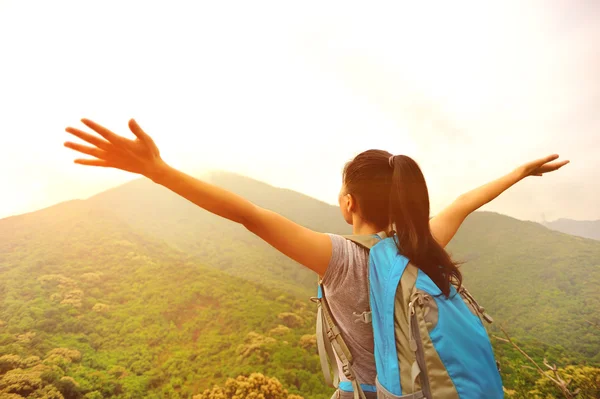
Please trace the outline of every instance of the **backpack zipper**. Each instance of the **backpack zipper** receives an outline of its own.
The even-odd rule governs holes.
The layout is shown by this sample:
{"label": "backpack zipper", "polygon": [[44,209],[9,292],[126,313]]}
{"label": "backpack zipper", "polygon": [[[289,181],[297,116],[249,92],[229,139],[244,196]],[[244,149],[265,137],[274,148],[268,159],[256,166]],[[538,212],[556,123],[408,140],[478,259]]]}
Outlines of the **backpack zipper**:
{"label": "backpack zipper", "polygon": [[[420,369],[420,375],[421,387],[423,394],[426,399],[432,399],[431,390],[427,373],[424,351],[415,308],[414,300],[409,303],[409,315],[410,313],[409,323],[410,339],[409,339],[411,350],[415,351],[416,362]],[[423,304],[421,294],[418,294],[417,298],[419,306]],[[414,387],[414,380],[413,385]]]}

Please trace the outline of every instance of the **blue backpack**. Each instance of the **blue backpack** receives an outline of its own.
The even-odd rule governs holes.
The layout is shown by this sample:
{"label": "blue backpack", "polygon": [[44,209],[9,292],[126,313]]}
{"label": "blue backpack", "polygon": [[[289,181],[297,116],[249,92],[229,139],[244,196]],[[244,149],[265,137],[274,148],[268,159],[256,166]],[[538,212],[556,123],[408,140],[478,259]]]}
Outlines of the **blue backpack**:
{"label": "blue backpack", "polygon": [[[344,236],[350,240],[370,251],[368,269],[370,308],[361,314],[355,314],[357,321],[372,323],[374,339],[374,353],[377,374],[376,385],[361,384],[356,380],[352,368],[352,356],[339,331],[326,301],[321,281],[319,282],[318,297],[312,300],[317,303],[317,344],[325,379],[328,384],[341,390],[354,392],[354,399],[365,399],[365,392],[377,392],[378,399],[479,399],[484,398],[495,399],[504,397],[502,382],[489,338],[481,319],[493,321],[463,286],[458,291],[452,286],[450,295],[447,299],[434,282],[424,273],[398,252],[395,238],[380,233],[372,236]],[[338,369],[334,351],[342,366],[342,371],[349,381],[339,382]],[[330,364],[333,372],[333,381],[329,370]]]}

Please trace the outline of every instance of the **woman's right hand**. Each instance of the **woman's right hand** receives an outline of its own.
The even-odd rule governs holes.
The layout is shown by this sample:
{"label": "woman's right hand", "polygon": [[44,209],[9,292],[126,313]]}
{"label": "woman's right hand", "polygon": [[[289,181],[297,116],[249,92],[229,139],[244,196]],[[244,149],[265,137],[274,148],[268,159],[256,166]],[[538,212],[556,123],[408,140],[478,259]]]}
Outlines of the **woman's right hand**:
{"label": "woman's right hand", "polygon": [[142,175],[154,179],[166,165],[160,156],[160,152],[151,137],[143,131],[139,125],[132,118],[129,122],[129,128],[137,136],[134,141],[118,135],[98,124],[88,119],[81,119],[83,123],[102,137],[97,136],[72,127],[67,127],[65,131],[93,145],[89,146],[71,142],[65,142],[63,146],[93,157],[95,159],[75,159],[75,163],[83,165],[102,167],[110,167]]}
{"label": "woman's right hand", "polygon": [[571,161],[567,160],[565,161],[551,162],[559,158],[559,154],[554,154],[549,156],[527,163],[517,168],[519,175],[523,178],[530,176],[543,176],[543,174],[557,170]]}

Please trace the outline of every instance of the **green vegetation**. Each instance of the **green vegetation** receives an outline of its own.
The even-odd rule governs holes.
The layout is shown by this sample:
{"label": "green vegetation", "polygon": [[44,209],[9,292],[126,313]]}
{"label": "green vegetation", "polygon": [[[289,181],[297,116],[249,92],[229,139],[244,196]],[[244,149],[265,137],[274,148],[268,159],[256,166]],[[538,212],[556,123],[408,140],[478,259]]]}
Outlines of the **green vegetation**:
{"label": "green vegetation", "polygon": [[[313,295],[317,281],[314,273],[285,257],[241,226],[211,214],[164,188],[146,179],[140,179],[95,196],[88,201],[95,206],[112,211],[137,230],[167,243],[174,248],[196,257],[202,263],[222,270],[229,274],[306,298]],[[232,174],[216,173],[209,177],[214,183],[238,193],[252,201],[319,231],[350,235],[351,227],[344,222],[337,208],[292,191],[274,188],[263,183]]]}
{"label": "green vegetation", "polygon": [[[506,392],[505,398],[518,399],[541,399],[564,398],[553,382],[545,376],[541,376],[536,367],[512,346],[497,339],[492,338],[496,358],[500,363],[502,377]],[[600,368],[598,364],[594,366],[588,365],[589,361],[580,356],[574,356],[559,346],[548,346],[531,339],[513,339],[518,345],[523,350],[538,364],[545,374],[552,375],[543,364],[545,359],[558,366],[564,365],[558,370],[563,379],[568,381],[573,376],[575,377],[568,386],[571,391],[581,389],[577,399],[593,399],[598,398]]]}
{"label": "green vegetation", "polygon": [[[2,245],[13,249],[1,253],[0,308],[0,365],[3,376],[0,382],[1,390],[24,396],[56,387],[64,397],[187,398],[227,379],[259,370],[281,381],[291,393],[302,394],[306,398],[320,398],[329,391],[321,383],[315,346],[306,345],[306,335],[312,331],[314,312],[307,301],[230,276],[212,268],[201,266],[198,262],[160,242],[136,233],[106,211],[93,209],[78,201],[39,212],[40,229],[30,225],[34,215],[7,219],[2,222],[10,225],[15,235]],[[51,361],[58,347],[62,354],[77,353],[66,360]],[[64,220],[55,219],[62,210],[66,216]],[[69,385],[65,382],[65,376],[77,382]]]}
{"label": "green vegetation", "polygon": [[[317,276],[283,257],[239,226],[216,218],[150,182],[137,180],[85,201],[70,201],[38,212],[0,220],[0,398],[170,398],[233,399],[237,390],[245,396],[268,399],[329,398],[332,390],[323,384],[314,337],[315,308],[307,297],[314,295]],[[582,389],[578,398],[597,398],[600,331],[585,320],[598,323],[600,270],[600,242],[573,237],[496,214],[478,213],[469,218],[450,247],[457,259],[468,261],[463,267],[466,285],[522,348],[541,364],[545,357],[573,380],[572,387]],[[214,175],[215,181],[308,226],[323,231],[345,233],[349,231],[336,208],[301,195],[233,175]],[[509,398],[549,398],[561,396],[516,349],[505,343],[493,340]]]}
{"label": "green vegetation", "polygon": [[465,285],[488,310],[498,324],[504,325],[512,336],[535,338],[539,344],[562,347],[569,353],[577,354],[596,363],[600,363],[600,332],[586,321],[598,322],[600,308],[600,242],[568,235],[550,230],[536,223],[519,221],[499,214],[483,212],[470,215],[449,247],[456,259],[468,261],[462,267]]}
{"label": "green vegetation", "polygon": [[290,394],[285,390],[279,381],[275,378],[270,378],[258,373],[254,373],[249,376],[240,376],[235,379],[228,379],[224,387],[215,386],[212,390],[207,390],[200,395],[195,395],[192,399],[216,399],[243,398],[268,399],[303,399],[301,396]]}

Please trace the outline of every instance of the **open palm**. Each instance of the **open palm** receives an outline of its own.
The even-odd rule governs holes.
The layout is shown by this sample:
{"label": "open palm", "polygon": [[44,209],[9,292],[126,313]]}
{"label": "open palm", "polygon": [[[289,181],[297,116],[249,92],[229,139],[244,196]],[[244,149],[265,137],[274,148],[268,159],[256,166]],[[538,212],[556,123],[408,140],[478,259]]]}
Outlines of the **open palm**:
{"label": "open palm", "polygon": [[149,176],[160,166],[164,164],[160,156],[160,152],[151,137],[145,133],[133,118],[129,122],[129,128],[137,138],[133,140],[120,136],[100,125],[88,119],[81,119],[83,123],[98,134],[99,136],[71,127],[64,129],[69,133],[91,144],[91,146],[70,142],[65,142],[63,146],[93,157],[95,159],[75,159],[75,163],[84,165],[115,168],[134,173]]}

